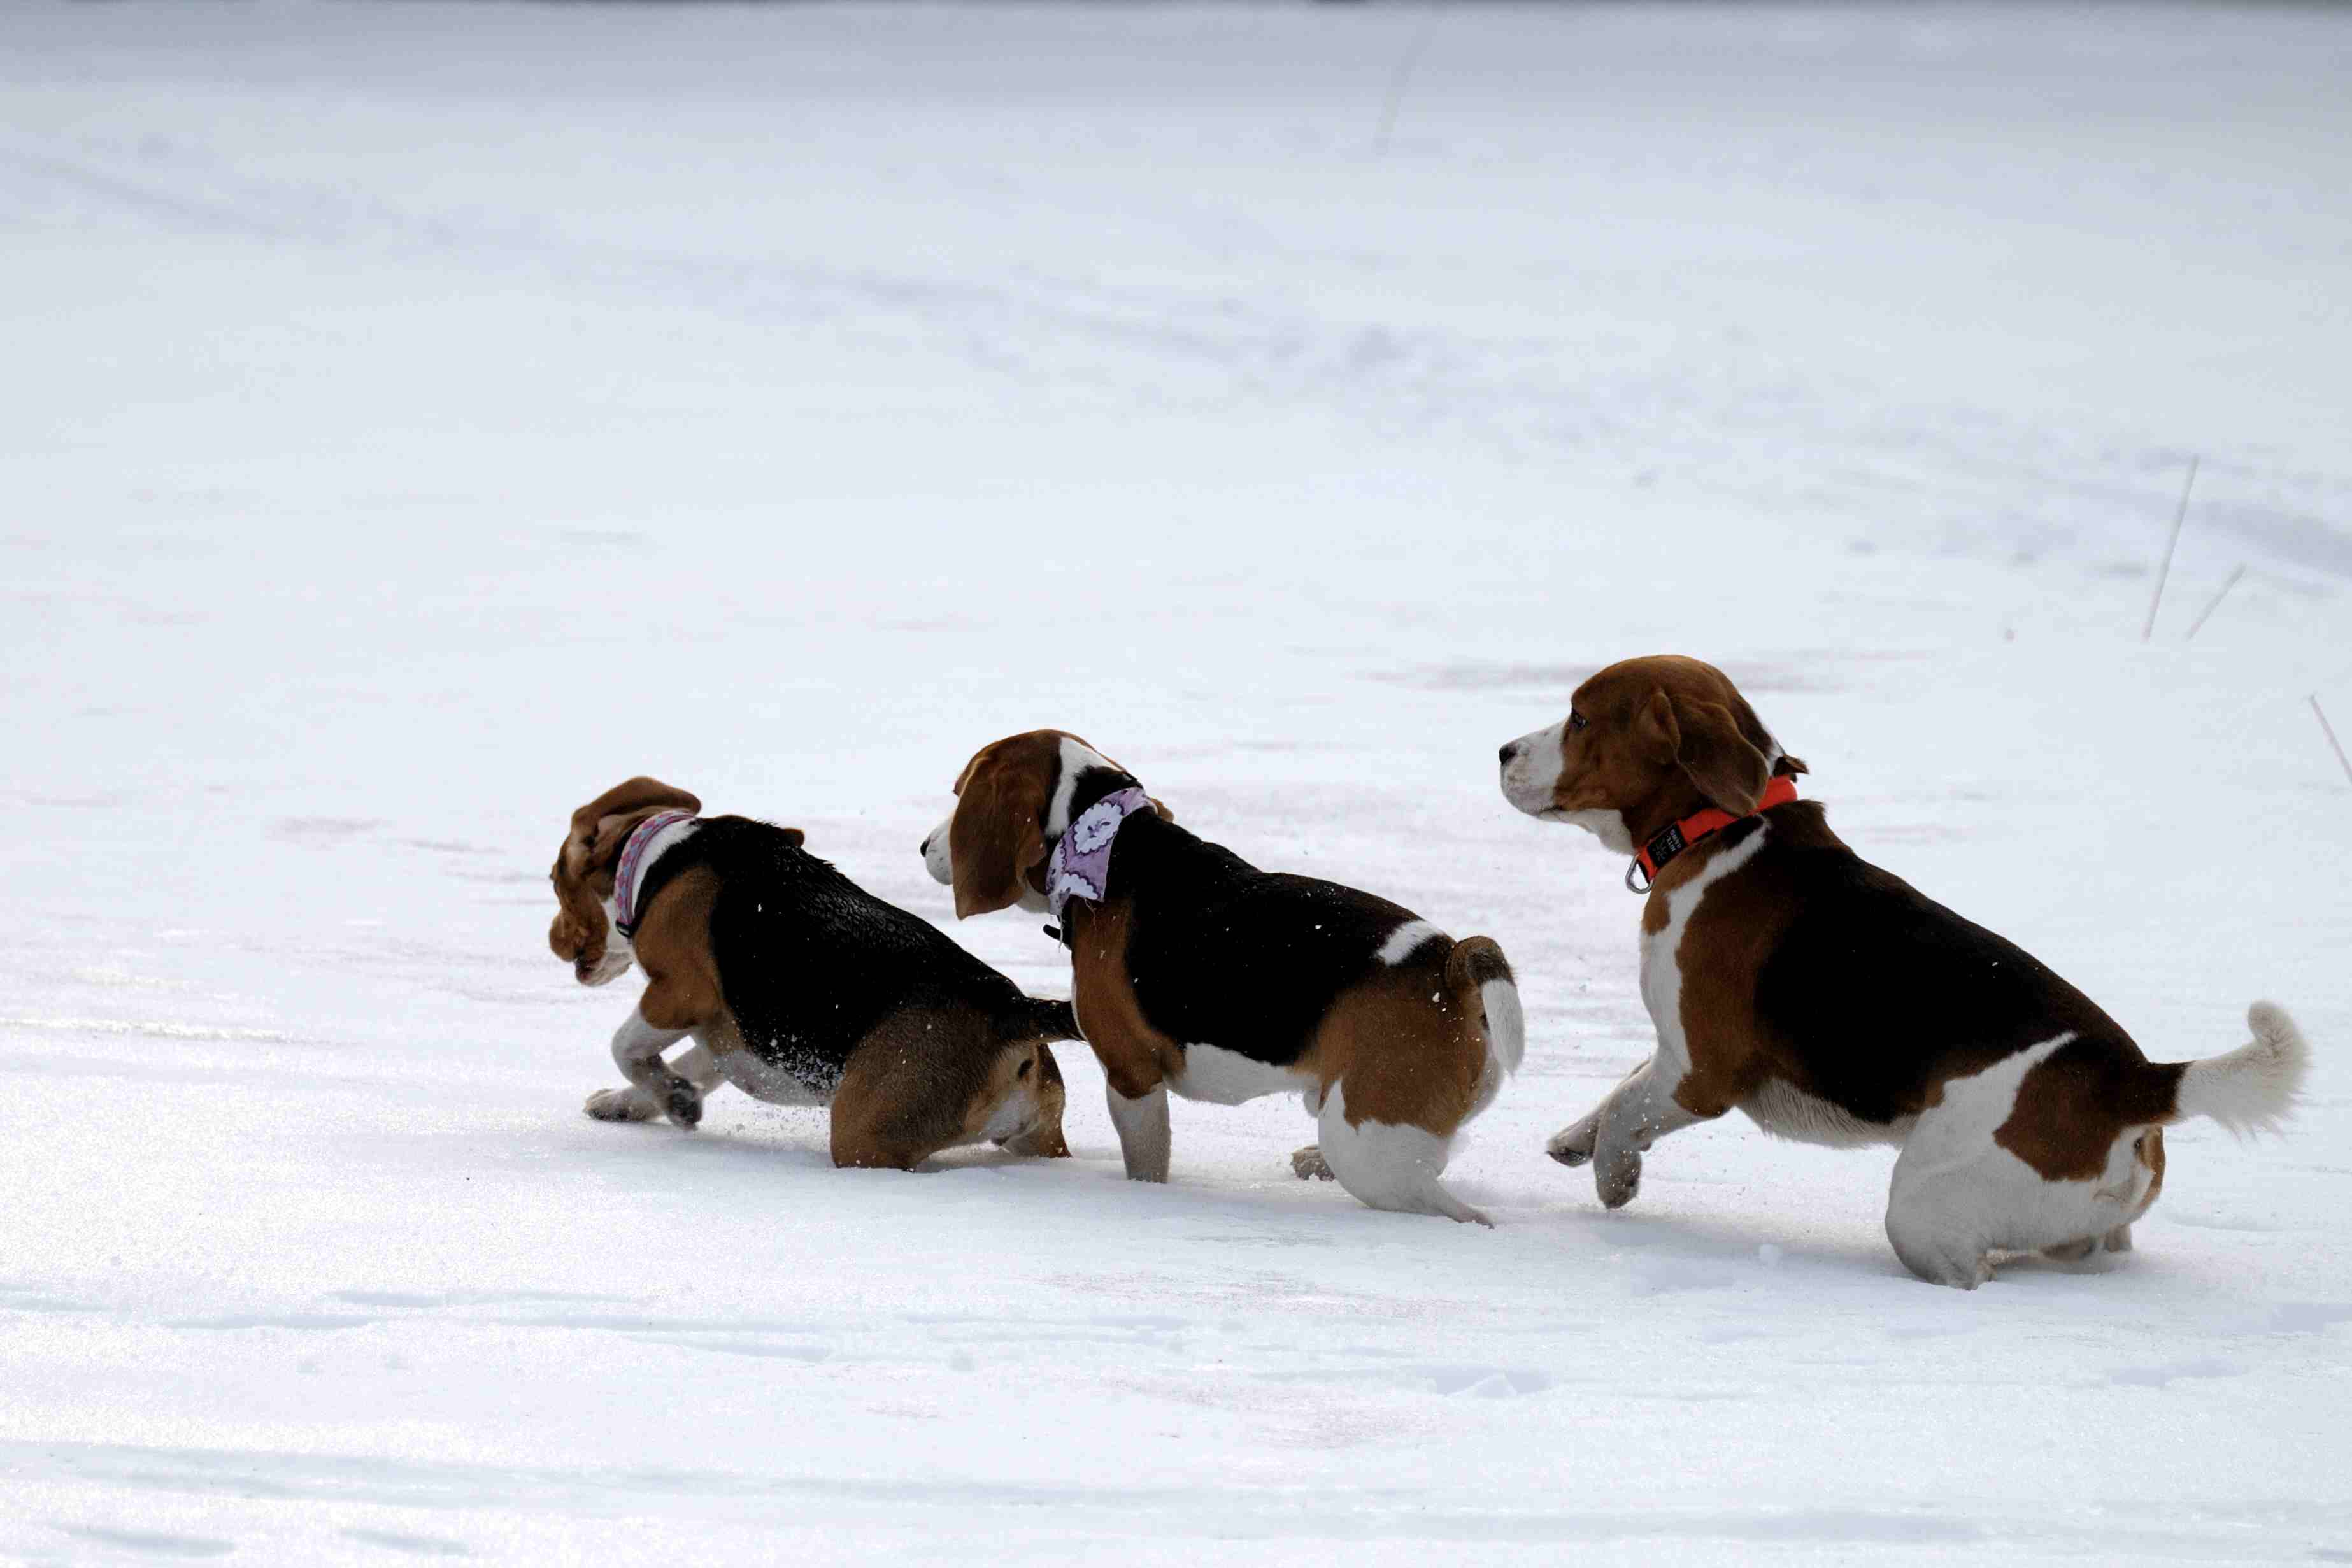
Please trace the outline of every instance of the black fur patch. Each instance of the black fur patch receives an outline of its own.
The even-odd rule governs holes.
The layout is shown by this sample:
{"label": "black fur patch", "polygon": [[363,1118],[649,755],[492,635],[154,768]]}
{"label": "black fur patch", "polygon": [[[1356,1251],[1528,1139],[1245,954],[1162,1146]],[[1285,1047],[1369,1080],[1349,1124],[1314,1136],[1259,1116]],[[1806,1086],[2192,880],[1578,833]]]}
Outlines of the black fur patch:
{"label": "black fur patch", "polygon": [[[2115,1103],[2136,1102],[2149,1091],[2141,1052],[2125,1031],[2089,998],[2021,948],[1926,897],[1900,879],[1861,859],[1828,828],[1819,802],[1803,802],[1771,812],[1772,837],[1739,874],[1760,879],[1796,912],[1757,977],[1756,1015],[1782,1059],[1801,1068],[1798,1088],[1868,1122],[1883,1125],[1922,1110],[1933,1088],[1950,1077],[1972,1074],[2067,1030],[2079,1036],[2053,1059],[2101,1078]],[[2150,1105],[2151,1121],[2167,1108]]]}
{"label": "black fur patch", "polygon": [[1132,902],[1126,961],[1141,1012],[1150,1026],[1181,1045],[1213,1045],[1276,1067],[1297,1061],[1336,998],[1379,967],[1378,952],[1399,927],[1417,918],[1402,907],[1363,891],[1311,878],[1259,870],[1233,853],[1149,812],[1138,812],[1123,825],[1112,850],[1108,893]]}
{"label": "black fur patch", "polygon": [[649,908],[670,880],[698,867],[708,867],[719,879],[709,933],[724,996],[749,1049],[821,1095],[835,1091],[857,1045],[887,1017],[909,1007],[962,1004],[995,1017],[1008,1040],[1032,1037],[1068,1016],[1068,1003],[1036,1001],[926,921],[867,894],[831,865],[793,844],[772,825],[732,816],[704,818],[697,830],[661,857],[645,880],[639,907]]}

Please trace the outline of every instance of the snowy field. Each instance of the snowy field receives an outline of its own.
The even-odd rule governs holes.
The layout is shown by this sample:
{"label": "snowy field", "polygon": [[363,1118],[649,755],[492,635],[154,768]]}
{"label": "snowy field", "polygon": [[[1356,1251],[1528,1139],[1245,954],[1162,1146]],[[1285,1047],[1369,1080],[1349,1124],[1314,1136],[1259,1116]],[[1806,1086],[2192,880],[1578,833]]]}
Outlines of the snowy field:
{"label": "snowy field", "polygon": [[[2352,1561],[2352,797],[2307,699],[2352,731],[2352,11],[1919,8],[504,7],[427,5],[0,6],[0,784],[11,884],[0,994],[0,1557],[14,1562],[1847,1563]],[[1528,1063],[1456,1156],[1454,1184],[1499,1229],[1372,1213],[1286,1167],[1310,1126],[1294,1101],[1176,1106],[1173,1181],[1128,1184],[1087,1054],[1066,1047],[1073,1162],[958,1154],[917,1175],[832,1171],[821,1116],[718,1094],[698,1133],[583,1118],[629,990],[583,991],[546,951],[547,868],[572,807],[638,770],[789,824],[875,893],[953,925],[915,849],[978,743],[1043,723],[1076,729],[1129,765],[1193,827],[1262,862],[1364,885],[1509,950],[1530,1012]],[[2182,1127],[2137,1254],[2096,1267],[2019,1263],[1971,1295],[1912,1280],[1880,1231],[1891,1156],[1772,1143],[1738,1116],[1660,1144],[1636,1205],[1612,1215],[1540,1147],[1648,1050],[1621,861],[1503,803],[1494,747],[1558,718],[1580,675],[1623,654],[1703,655],[1739,678],[1858,849],[2040,953],[2167,1059],[2234,1047],[2257,995],[2294,1011],[2320,1061],[2302,1118],[2284,1140]],[[1013,912],[953,929],[1027,986],[1066,994],[1059,949]],[[2154,640],[2139,631],[2189,458],[2202,464]],[[1379,124],[1396,62],[1424,45],[1391,136]]]}

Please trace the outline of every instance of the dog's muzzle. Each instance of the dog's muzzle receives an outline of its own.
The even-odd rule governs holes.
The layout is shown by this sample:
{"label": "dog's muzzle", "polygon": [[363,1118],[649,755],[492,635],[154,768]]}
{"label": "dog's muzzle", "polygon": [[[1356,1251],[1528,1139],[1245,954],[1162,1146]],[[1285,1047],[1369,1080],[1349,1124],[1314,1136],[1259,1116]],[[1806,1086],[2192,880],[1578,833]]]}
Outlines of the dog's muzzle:
{"label": "dog's muzzle", "polygon": [[944,821],[921,841],[919,851],[934,880],[942,885],[952,884],[953,870],[950,827],[952,817]]}

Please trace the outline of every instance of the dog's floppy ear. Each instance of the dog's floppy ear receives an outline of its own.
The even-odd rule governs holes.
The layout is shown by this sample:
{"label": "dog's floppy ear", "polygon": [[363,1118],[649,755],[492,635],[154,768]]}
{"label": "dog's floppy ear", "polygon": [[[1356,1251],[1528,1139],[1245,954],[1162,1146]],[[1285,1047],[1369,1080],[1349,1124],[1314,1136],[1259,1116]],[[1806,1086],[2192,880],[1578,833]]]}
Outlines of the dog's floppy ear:
{"label": "dog's floppy ear", "polygon": [[574,837],[587,834],[604,817],[648,807],[681,809],[698,813],[701,803],[697,795],[642,774],[615,786],[572,814]]}
{"label": "dog's floppy ear", "polygon": [[696,795],[646,776],[637,776],[615,786],[572,813],[572,826],[563,853],[564,867],[576,879],[617,858],[625,833],[600,834],[599,827],[609,817],[659,809],[679,809],[698,813],[701,802]]}
{"label": "dog's floppy ear", "polygon": [[1770,776],[1793,776],[1809,773],[1809,767],[1803,760],[1786,753],[1744,698],[1735,690],[1730,699],[1729,707],[1743,738],[1767,758]]}
{"label": "dog's floppy ear", "polygon": [[[1766,754],[1744,733],[1740,717],[1724,703],[1676,694],[1665,699],[1669,721],[1675,735],[1675,761],[1712,804],[1738,816],[1756,811],[1772,772]],[[1761,727],[1749,712],[1747,723],[1761,734]]]}
{"label": "dog's floppy ear", "polygon": [[1052,785],[1044,753],[1002,742],[976,755],[959,782],[957,803],[949,827],[955,910],[959,919],[1003,909],[1017,901],[1027,884],[1028,874],[1046,858],[1043,823]]}

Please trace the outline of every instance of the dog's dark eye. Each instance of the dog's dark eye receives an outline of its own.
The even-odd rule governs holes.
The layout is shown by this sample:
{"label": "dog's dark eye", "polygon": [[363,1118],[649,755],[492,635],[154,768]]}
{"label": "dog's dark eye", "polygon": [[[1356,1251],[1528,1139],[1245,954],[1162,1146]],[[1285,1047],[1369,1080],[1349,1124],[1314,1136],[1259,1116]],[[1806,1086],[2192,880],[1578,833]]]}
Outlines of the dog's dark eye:
{"label": "dog's dark eye", "polygon": [[1581,713],[1572,710],[1568,722],[1568,728],[1570,732],[1580,731],[1588,727],[1588,721]]}

